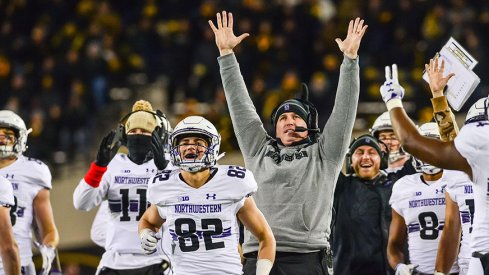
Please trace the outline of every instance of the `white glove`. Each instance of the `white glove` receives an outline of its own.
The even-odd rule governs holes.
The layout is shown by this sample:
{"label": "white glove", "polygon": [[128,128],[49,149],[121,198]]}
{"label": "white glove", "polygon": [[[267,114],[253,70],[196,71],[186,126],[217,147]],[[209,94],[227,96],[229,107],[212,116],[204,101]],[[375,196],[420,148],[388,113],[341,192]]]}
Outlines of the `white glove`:
{"label": "white glove", "polygon": [[157,249],[157,245],[158,239],[156,236],[156,232],[153,231],[147,228],[146,228],[141,231],[139,235],[141,242],[141,246],[145,253],[145,254],[149,255],[155,253]]}
{"label": "white glove", "polygon": [[388,66],[385,67],[385,74],[386,80],[380,89],[383,101],[386,103],[390,100],[395,98],[400,99],[404,98],[403,97],[405,92],[403,87],[399,84],[398,78],[398,74],[397,65],[393,63],[392,68],[392,75],[391,72],[391,68]]}
{"label": "white glove", "polygon": [[56,252],[54,247],[44,245],[40,245],[42,246],[39,246],[39,250],[42,256],[42,268],[39,274],[42,275],[48,275],[50,272],[52,265],[52,263],[56,255]]}
{"label": "white glove", "polygon": [[417,266],[417,265],[412,264],[408,264],[408,265],[400,263],[396,266],[396,270],[395,275],[411,275],[414,270]]}

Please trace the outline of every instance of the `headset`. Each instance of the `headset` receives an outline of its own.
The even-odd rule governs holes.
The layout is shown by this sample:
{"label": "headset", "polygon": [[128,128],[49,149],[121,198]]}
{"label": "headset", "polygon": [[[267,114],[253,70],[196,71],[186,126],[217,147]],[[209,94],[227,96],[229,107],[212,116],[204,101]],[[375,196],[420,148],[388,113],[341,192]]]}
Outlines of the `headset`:
{"label": "headset", "polygon": [[[308,128],[297,127],[296,132],[310,131],[314,134],[321,131],[318,125],[318,113],[316,108],[308,99],[309,95],[309,91],[307,86],[305,83],[301,83],[301,97],[293,99],[299,102],[304,105],[308,114],[306,119],[306,123]],[[279,108],[283,104],[281,103],[272,111],[271,122],[275,130],[276,124],[276,115]]]}
{"label": "headset", "polygon": [[[349,174],[353,174],[354,172],[352,165],[352,154],[354,153],[351,149],[355,142],[360,139],[368,137],[369,138],[376,143],[382,149],[381,144],[383,144],[382,142],[376,139],[376,138],[369,134],[365,134],[353,139],[349,146],[348,152],[347,153],[345,157],[346,169],[346,173]],[[386,145],[384,147],[386,151],[381,151],[380,157],[381,161],[380,162],[380,170],[384,170],[388,168],[389,158],[389,150]]]}
{"label": "headset", "polygon": [[118,138],[122,145],[127,146],[127,135],[125,129],[125,125],[129,117],[133,114],[137,112],[144,112],[152,114],[156,120],[156,127],[157,133],[162,139],[164,144],[168,143],[169,134],[171,133],[171,127],[166,116],[162,111],[158,110],[155,112],[143,110],[137,110],[127,114],[119,120],[118,133]]}

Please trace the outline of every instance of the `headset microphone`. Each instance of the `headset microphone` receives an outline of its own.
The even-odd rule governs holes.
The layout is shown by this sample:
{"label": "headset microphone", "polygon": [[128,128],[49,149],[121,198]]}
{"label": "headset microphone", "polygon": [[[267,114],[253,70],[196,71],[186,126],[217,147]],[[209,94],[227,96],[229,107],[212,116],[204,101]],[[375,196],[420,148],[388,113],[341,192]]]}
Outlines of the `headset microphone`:
{"label": "headset microphone", "polygon": [[308,128],[297,126],[296,126],[294,130],[294,132],[303,132],[307,131],[314,132],[320,132],[320,129],[318,128]]}

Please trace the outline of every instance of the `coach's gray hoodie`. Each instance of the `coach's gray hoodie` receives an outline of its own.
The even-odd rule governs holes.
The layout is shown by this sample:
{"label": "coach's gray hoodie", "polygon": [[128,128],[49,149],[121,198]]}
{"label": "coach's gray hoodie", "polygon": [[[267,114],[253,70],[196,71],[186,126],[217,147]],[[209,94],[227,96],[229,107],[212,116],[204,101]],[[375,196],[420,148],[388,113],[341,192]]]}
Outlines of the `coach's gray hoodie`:
{"label": "coach's gray hoodie", "polygon": [[[247,168],[253,172],[258,184],[258,190],[254,197],[258,208],[262,211],[274,234],[278,252],[312,252],[329,247],[328,241],[335,184],[339,175],[350,140],[359,97],[359,73],[358,58],[354,60],[344,57],[340,70],[340,74],[334,109],[319,138],[318,142],[286,147],[279,145],[266,132],[249,95],[240,71],[238,63],[234,54],[229,54],[218,58],[223,85],[235,133]],[[258,241],[246,230],[245,235],[244,253],[258,251]]]}

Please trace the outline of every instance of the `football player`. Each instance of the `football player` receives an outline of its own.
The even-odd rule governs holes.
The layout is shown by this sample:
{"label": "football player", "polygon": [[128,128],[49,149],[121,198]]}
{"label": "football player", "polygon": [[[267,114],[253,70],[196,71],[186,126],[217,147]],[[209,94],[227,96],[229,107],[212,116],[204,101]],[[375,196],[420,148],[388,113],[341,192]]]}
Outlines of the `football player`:
{"label": "football player", "polygon": [[0,142],[0,174],[12,183],[16,204],[11,212],[14,235],[19,247],[22,274],[37,274],[32,259],[32,236],[31,232],[34,228],[38,228],[39,236],[40,250],[43,260],[41,274],[49,274],[52,262],[55,257],[55,250],[59,240],[59,235],[55,224],[50,200],[51,174],[48,167],[42,162],[36,159],[26,157],[22,154],[27,148],[27,137],[31,130],[27,130],[24,121],[12,111],[2,110],[0,114],[0,133],[3,137]]}
{"label": "football player", "polygon": [[[99,239],[99,244],[105,240],[104,246],[106,251],[103,255],[97,271],[98,274],[161,274],[168,261],[167,257],[160,255],[146,256],[140,246],[137,231],[137,224],[148,206],[147,194],[148,180],[155,175],[159,166],[166,167],[166,163],[156,163],[151,152],[152,142],[164,144],[168,137],[170,125],[164,115],[154,112],[150,103],[140,99],[133,106],[132,112],[121,120],[121,141],[116,141],[114,145],[115,132],[111,131],[102,141],[96,159],[85,176],[76,188],[73,197],[75,209],[89,211],[107,200],[108,209],[110,220],[106,222],[106,230]],[[128,154],[121,153],[114,155],[122,142],[128,149]]]}
{"label": "football player", "polygon": [[[12,222],[15,222],[15,219],[11,219],[11,215],[15,210],[15,202],[12,185],[8,180],[1,176],[0,177],[0,249],[0,274],[20,274],[20,264],[19,249],[14,237],[12,226]],[[0,134],[0,142],[7,137]]]}
{"label": "football player", "polygon": [[[391,267],[395,269],[397,274],[411,274],[416,265],[416,271],[428,274],[434,272],[438,245],[445,222],[445,189],[447,185],[453,186],[457,184],[470,185],[470,181],[463,173],[441,169],[414,158],[414,165],[418,173],[401,178],[394,185],[390,201],[392,208],[392,220],[389,233],[388,250],[388,257]],[[421,126],[419,130],[423,136],[440,139],[437,123],[426,123]],[[410,265],[404,264],[403,249],[407,239],[409,245]],[[458,272],[458,266],[451,267],[450,273]]]}
{"label": "football player", "polygon": [[388,112],[384,112],[375,120],[370,131],[371,135],[372,135],[380,141],[387,147],[389,154],[389,167],[385,170],[387,173],[394,172],[401,169],[409,158],[410,157],[402,148],[394,132],[390,119]]}
{"label": "football player", "polygon": [[[414,125],[407,115],[402,104],[402,99],[405,91],[398,81],[397,76],[386,74],[387,78],[381,89],[382,97],[390,114],[394,129],[404,149],[414,156],[423,161],[444,169],[460,170],[464,172],[471,178],[473,183],[474,205],[475,209],[471,237],[471,247],[472,257],[470,261],[468,274],[478,275],[489,274],[489,225],[487,215],[489,211],[489,194],[488,190],[489,164],[489,121],[485,120],[465,125],[453,141],[447,142],[424,137],[418,133]],[[426,66],[429,74],[438,73],[443,68],[431,64]],[[487,114],[487,102],[483,109]],[[454,77],[450,73],[447,78]]]}
{"label": "football player", "polygon": [[214,125],[204,118],[197,116],[190,116],[181,121],[175,128],[170,138],[171,146],[170,154],[173,165],[181,169],[171,171],[165,170],[158,174],[151,180],[148,192],[148,199],[151,205],[141,219],[139,225],[139,231],[142,248],[149,254],[156,250],[156,233],[164,222],[168,225],[168,229],[172,237],[172,264],[174,274],[242,274],[242,266],[238,249],[239,230],[238,219],[259,241],[260,246],[256,274],[261,275],[269,274],[275,257],[275,240],[271,230],[263,215],[256,206],[251,195],[257,191],[257,184],[251,171],[238,166],[217,165],[221,138]]}
{"label": "football player", "polygon": [[[436,270],[443,274],[447,273],[456,258],[460,269],[460,275],[468,274],[468,268],[471,257],[470,244],[470,240],[474,215],[474,210],[473,185],[466,182],[459,182],[452,186],[448,185],[445,190],[446,196],[445,224],[439,246],[436,264]],[[488,98],[482,98],[472,105],[467,114],[466,119],[464,124],[475,123],[481,121],[487,120],[487,116],[484,107]],[[449,123],[457,124],[453,121]],[[454,138],[457,136],[454,133]]]}

